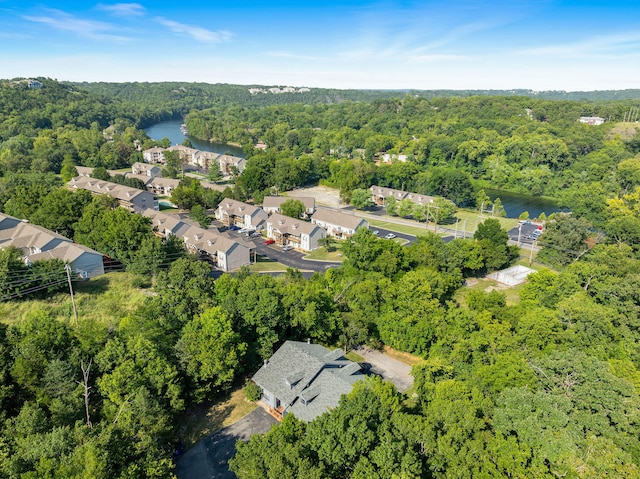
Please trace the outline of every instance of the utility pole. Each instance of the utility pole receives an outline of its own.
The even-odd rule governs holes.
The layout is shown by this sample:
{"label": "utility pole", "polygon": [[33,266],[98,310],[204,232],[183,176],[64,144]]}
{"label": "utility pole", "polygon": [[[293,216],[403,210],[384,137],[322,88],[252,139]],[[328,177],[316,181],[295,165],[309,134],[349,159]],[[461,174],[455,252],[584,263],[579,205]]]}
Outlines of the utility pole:
{"label": "utility pole", "polygon": [[76,306],[74,298],[74,294],[72,284],[70,273],[70,267],[67,263],[65,266],[65,270],[67,274],[67,276],[70,292],[73,309],[75,321],[77,325],[78,322],[78,318]]}
{"label": "utility pole", "polygon": [[537,241],[535,239],[534,241],[531,245],[530,253],[529,264],[530,265],[532,264],[532,260],[534,247],[536,245]]}

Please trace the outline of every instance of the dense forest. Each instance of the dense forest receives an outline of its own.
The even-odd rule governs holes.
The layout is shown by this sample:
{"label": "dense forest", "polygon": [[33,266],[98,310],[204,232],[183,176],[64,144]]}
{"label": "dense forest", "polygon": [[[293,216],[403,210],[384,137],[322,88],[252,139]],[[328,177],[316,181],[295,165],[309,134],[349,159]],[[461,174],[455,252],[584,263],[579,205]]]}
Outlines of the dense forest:
{"label": "dense forest", "polygon": [[[307,339],[330,346],[387,345],[423,358],[414,368],[415,386],[407,396],[375,378],[359,383],[338,407],[306,425],[290,415],[268,434],[239,445],[231,466],[239,478],[295,478],[640,477],[640,207],[640,137],[633,125],[583,125],[576,120],[582,115],[621,119],[638,101],[559,101],[516,95],[423,98],[409,95],[255,106],[212,94],[183,101],[171,92],[190,85],[158,85],[142,96],[139,85],[65,85],[42,78],[44,88],[32,91],[7,81],[0,88],[0,210],[60,232],[117,260],[111,275],[132,275],[131,291],[145,291],[144,298],[125,314],[115,305],[102,311],[101,320],[74,319],[55,262],[30,271],[13,248],[0,250],[0,298],[11,301],[0,324],[0,476],[11,478],[118,478],[173,477],[177,422],[185,410],[242,385],[285,339]],[[573,212],[548,220],[538,260],[547,266],[531,276],[516,298],[464,286],[487,273],[515,263],[519,253],[495,218],[480,223],[473,238],[447,241],[428,233],[409,246],[381,239],[365,229],[343,243],[344,265],[306,279],[293,269],[276,278],[242,271],[214,279],[207,264],[186,256],[177,243],[154,237],[149,221],[118,208],[112,201],[66,190],[62,185],[77,165],[123,168],[140,158],[140,149],[155,145],[139,128],[145,121],[186,113],[190,130],[200,136],[244,143],[249,163],[229,194],[252,199],[268,190],[323,182],[339,187],[344,196],[375,183],[448,197],[458,204],[475,204],[479,187],[490,186],[559,197]],[[38,295],[14,299],[19,286],[36,284]],[[406,156],[408,161],[377,165],[381,153]],[[258,139],[270,145],[266,152],[252,149]],[[110,289],[106,278],[98,294],[109,297]],[[29,299],[41,300],[24,310]]]}

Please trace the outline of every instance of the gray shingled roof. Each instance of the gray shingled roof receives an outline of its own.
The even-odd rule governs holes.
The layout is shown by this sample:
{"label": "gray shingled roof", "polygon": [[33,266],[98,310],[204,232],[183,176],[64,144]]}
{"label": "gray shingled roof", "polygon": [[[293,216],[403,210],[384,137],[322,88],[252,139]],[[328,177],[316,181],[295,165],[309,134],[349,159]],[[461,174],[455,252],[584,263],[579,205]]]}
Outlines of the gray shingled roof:
{"label": "gray shingled roof", "polygon": [[273,213],[266,222],[281,233],[296,236],[303,234],[311,235],[315,230],[321,227],[301,219],[288,217],[278,213]]}
{"label": "gray shingled roof", "polygon": [[336,226],[344,227],[355,230],[361,225],[368,223],[363,218],[350,214],[346,214],[335,210],[319,207],[312,216],[312,221],[316,220]]}
{"label": "gray shingled roof", "polygon": [[253,381],[263,389],[275,395],[285,407],[285,412],[291,412],[304,421],[310,421],[327,410],[336,406],[341,395],[350,392],[354,383],[364,377],[360,372],[359,365],[344,358],[344,353],[341,349],[331,350],[319,345],[287,340],[253,377]]}

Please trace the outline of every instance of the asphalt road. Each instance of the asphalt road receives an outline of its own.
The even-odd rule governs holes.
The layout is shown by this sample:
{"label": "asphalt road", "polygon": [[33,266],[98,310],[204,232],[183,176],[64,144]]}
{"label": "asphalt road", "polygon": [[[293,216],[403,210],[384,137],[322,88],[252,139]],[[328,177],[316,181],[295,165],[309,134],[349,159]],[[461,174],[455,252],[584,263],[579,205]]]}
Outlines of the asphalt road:
{"label": "asphalt road", "polygon": [[228,460],[235,455],[236,447],[236,441],[240,439],[247,443],[252,434],[262,434],[269,431],[276,420],[263,409],[259,407],[234,424],[218,431],[199,442],[178,459],[176,466],[176,474],[179,479],[235,479],[236,475],[228,469]]}
{"label": "asphalt road", "polygon": [[228,229],[225,233],[234,240],[239,241],[255,251],[259,255],[267,257],[282,264],[289,267],[316,272],[323,272],[332,267],[339,267],[342,263],[338,262],[318,261],[302,259],[305,253],[292,250],[288,251],[282,251],[282,247],[278,245],[265,245],[265,237],[247,238],[235,231]]}
{"label": "asphalt road", "polygon": [[408,245],[416,241],[416,237],[412,235],[407,234],[389,230],[383,228],[369,227],[374,233],[378,231],[377,237],[383,238],[390,233],[394,234],[397,238],[401,238],[407,241],[409,243],[405,243]]}

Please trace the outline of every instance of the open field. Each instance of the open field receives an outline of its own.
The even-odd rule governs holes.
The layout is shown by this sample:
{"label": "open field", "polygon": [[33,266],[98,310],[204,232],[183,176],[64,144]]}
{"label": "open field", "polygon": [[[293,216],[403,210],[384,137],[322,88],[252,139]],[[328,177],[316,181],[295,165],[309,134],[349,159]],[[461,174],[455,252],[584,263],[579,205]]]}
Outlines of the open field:
{"label": "open field", "polygon": [[[117,326],[119,320],[132,312],[152,291],[135,286],[136,277],[130,273],[122,272],[112,272],[85,282],[74,282],[73,286],[79,321],[91,320],[109,326]],[[0,303],[0,321],[11,323],[21,320],[36,311],[45,311],[61,321],[73,321],[73,312],[71,298],[68,290],[42,300],[36,299],[29,299]]]}
{"label": "open field", "polygon": [[345,206],[340,199],[338,189],[332,188],[325,186],[314,186],[316,187],[300,188],[288,191],[284,194],[289,197],[314,197],[317,205],[327,206],[337,208],[341,208]]}

